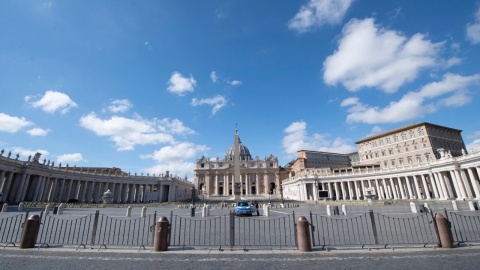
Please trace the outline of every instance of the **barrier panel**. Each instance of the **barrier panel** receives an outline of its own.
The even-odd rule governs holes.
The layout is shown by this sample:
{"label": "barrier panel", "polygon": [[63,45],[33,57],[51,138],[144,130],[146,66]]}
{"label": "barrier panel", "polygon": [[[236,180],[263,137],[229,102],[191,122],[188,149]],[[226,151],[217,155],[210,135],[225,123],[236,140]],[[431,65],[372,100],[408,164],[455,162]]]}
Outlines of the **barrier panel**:
{"label": "barrier panel", "polygon": [[188,247],[215,246],[220,248],[229,247],[232,249],[237,246],[245,249],[248,247],[276,247],[280,248],[289,247],[296,247],[295,218],[294,214],[274,218],[256,217],[236,217],[233,212],[225,215],[215,217],[197,218],[183,217],[176,215],[172,212],[170,218],[170,223],[169,246],[175,246]]}
{"label": "barrier panel", "polygon": [[369,213],[353,216],[324,216],[310,213],[312,242],[314,246],[318,245],[325,249],[328,246],[361,246],[362,248],[371,245],[381,245],[385,247],[393,245],[419,244],[425,246],[428,244],[438,245],[438,235],[435,227],[435,223],[431,214],[406,214],[394,216],[389,216],[376,213],[370,210]]}
{"label": "barrier panel", "polygon": [[56,215],[45,215],[40,228],[38,242],[42,246],[48,246],[52,244],[71,245],[83,246],[84,248],[88,245],[94,246],[98,244],[102,247],[107,247],[107,245],[140,246],[138,247],[152,246],[154,234],[153,229],[155,224],[156,212],[145,217],[135,218],[115,218],[102,215],[98,212],[82,217],[75,218],[65,215],[60,216]]}
{"label": "barrier panel", "polygon": [[5,245],[3,246],[5,247],[10,245],[15,246],[20,242],[23,226],[25,222],[28,217],[29,212],[28,211],[25,213],[2,213],[0,216],[0,243]]}
{"label": "barrier panel", "polygon": [[462,243],[468,244],[472,242],[480,242],[480,217],[477,212],[464,212],[466,213],[450,212],[449,214],[445,211],[447,219],[449,220],[451,226],[453,237],[454,242],[457,242],[457,246]]}

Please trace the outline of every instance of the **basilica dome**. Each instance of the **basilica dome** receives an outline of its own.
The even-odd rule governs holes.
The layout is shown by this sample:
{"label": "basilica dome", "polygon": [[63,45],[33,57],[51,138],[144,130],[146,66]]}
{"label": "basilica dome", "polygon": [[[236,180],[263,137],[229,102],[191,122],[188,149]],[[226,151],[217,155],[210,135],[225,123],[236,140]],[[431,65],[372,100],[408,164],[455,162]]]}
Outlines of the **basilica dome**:
{"label": "basilica dome", "polygon": [[[239,146],[240,152],[239,150],[240,156],[240,160],[252,160],[252,158],[249,150],[246,146],[241,143],[240,138],[239,140]],[[225,156],[225,160],[234,160],[234,151],[235,143],[231,145],[227,151]]]}

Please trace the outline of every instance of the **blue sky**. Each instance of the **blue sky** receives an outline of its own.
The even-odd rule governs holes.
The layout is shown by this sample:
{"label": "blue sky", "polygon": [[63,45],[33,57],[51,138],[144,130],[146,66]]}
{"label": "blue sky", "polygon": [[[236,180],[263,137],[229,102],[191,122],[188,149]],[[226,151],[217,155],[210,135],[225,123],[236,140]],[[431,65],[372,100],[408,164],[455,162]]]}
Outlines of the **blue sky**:
{"label": "blue sky", "polygon": [[460,129],[468,149],[480,142],[479,96],[480,74],[480,1],[385,1],[381,0],[221,1],[38,1],[0,1],[0,89],[2,96],[0,111],[0,148],[20,154],[22,160],[38,151],[47,159],[63,165],[117,167],[131,173],[158,174],[167,171],[192,180],[195,160],[203,155],[211,158],[222,157],[233,142],[236,124],[243,143],[249,148],[253,157],[277,156],[282,166],[295,158],[297,150],[305,149],[344,153],[356,152],[355,142],[367,136],[401,126],[424,121]]}

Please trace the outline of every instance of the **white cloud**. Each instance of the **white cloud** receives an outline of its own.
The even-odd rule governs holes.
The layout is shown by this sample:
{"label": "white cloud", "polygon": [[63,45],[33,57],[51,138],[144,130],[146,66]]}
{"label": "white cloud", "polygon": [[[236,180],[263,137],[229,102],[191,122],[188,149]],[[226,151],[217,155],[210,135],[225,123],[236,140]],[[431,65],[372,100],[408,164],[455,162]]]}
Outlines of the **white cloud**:
{"label": "white cloud", "polygon": [[181,96],[185,95],[185,93],[189,92],[193,92],[196,85],[196,80],[192,77],[194,76],[190,75],[190,78],[183,77],[179,72],[173,72],[168,82],[168,86],[167,90],[170,92],[178,95]]}
{"label": "white cloud", "polygon": [[168,118],[160,120],[156,119],[150,120],[143,119],[140,117],[133,119],[122,117],[114,116],[109,119],[100,119],[95,113],[91,113],[80,118],[80,125],[85,128],[92,131],[99,136],[105,136],[115,143],[118,151],[133,150],[136,145],[140,145],[168,143],[173,143],[175,142],[173,134],[182,135],[192,134],[194,131],[184,126],[182,122],[176,119],[172,120],[168,119]]}
{"label": "white cloud", "polygon": [[302,150],[322,151],[336,153],[350,153],[356,151],[356,147],[349,145],[349,140],[342,138],[337,138],[331,139],[328,134],[314,134],[313,136],[309,136],[306,130],[307,126],[306,122],[302,121],[298,122],[294,122],[287,127],[284,131],[286,133],[282,143],[284,150],[291,158],[295,158],[297,151]]}
{"label": "white cloud", "polygon": [[15,133],[19,130],[26,127],[33,125],[33,123],[29,121],[22,117],[21,118],[13,116],[8,115],[3,113],[0,113],[0,131],[11,133]]}
{"label": "white cloud", "polygon": [[446,74],[441,81],[429,83],[423,87],[417,92],[410,92],[406,94],[398,101],[393,101],[384,108],[374,107],[361,103],[358,98],[353,98],[345,99],[340,105],[344,107],[348,107],[347,123],[360,122],[371,124],[382,123],[396,123],[422,117],[428,114],[436,111],[443,107],[450,106],[461,106],[469,102],[472,98],[468,93],[468,88],[474,85],[480,84],[480,74],[476,74],[471,76],[462,76],[455,74]]}
{"label": "white cloud", "polygon": [[352,5],[352,0],[310,0],[306,5],[302,5],[297,14],[289,21],[288,26],[291,29],[301,33],[313,30],[324,25],[333,25],[341,23],[348,9]]}
{"label": "white cloud", "polygon": [[233,86],[236,86],[244,84],[240,81],[238,80],[232,80],[234,81],[229,81],[228,83]]}
{"label": "white cloud", "polygon": [[480,44],[480,8],[479,8],[476,13],[475,16],[475,22],[467,25],[466,32],[467,39],[473,44]]}
{"label": "white cloud", "polygon": [[338,45],[338,49],[324,61],[324,82],[333,86],[341,82],[349,91],[357,91],[364,87],[375,87],[388,92],[394,92],[405,83],[414,80],[420,71],[438,65],[456,64],[457,60],[451,58],[450,62],[439,59],[440,51],[444,43],[433,43],[425,38],[422,34],[416,34],[409,38],[397,32],[377,27],[372,18],[362,20],[352,19],[344,28]]}
{"label": "white cloud", "polygon": [[34,128],[33,128],[27,131],[28,134],[32,136],[45,136],[51,131],[47,129],[44,129],[36,127]]}
{"label": "white cloud", "polygon": [[163,147],[152,154],[146,155],[141,156],[141,158],[148,158],[152,159],[158,163],[154,166],[144,170],[147,172],[153,174],[153,173],[158,174],[164,173],[168,170],[172,173],[182,177],[186,175],[191,179],[193,179],[193,172],[195,168],[195,163],[188,161],[196,157],[199,153],[204,152],[209,150],[208,146],[202,145],[196,145],[192,143],[188,142],[183,142]]}
{"label": "white cloud", "polygon": [[119,100],[113,100],[108,108],[109,111],[115,113],[124,112],[128,110],[133,106],[131,102],[127,99],[123,99]]}
{"label": "white cloud", "polygon": [[63,93],[55,91],[49,90],[45,92],[43,97],[38,100],[30,102],[30,100],[35,97],[27,96],[25,97],[25,101],[29,102],[35,108],[40,108],[44,111],[48,113],[54,113],[58,111],[63,114],[67,113],[71,108],[77,107],[77,104],[71,100],[69,96]]}
{"label": "white cloud", "polygon": [[215,71],[212,71],[210,74],[211,81],[214,83],[216,83],[218,79],[217,75]]}
{"label": "white cloud", "polygon": [[70,154],[66,154],[58,155],[57,158],[57,162],[65,163],[61,165],[64,166],[68,164],[68,163],[83,162],[84,160],[84,159],[81,153],[72,153]]}
{"label": "white cloud", "polygon": [[42,160],[48,156],[49,154],[49,152],[48,151],[39,149],[37,150],[26,149],[22,147],[13,147],[11,151],[12,153],[11,159],[12,158],[14,158],[16,154],[19,154],[21,160],[28,160],[29,155],[32,158],[38,152],[42,154],[41,158]]}
{"label": "white cloud", "polygon": [[210,112],[214,115],[222,108],[227,105],[227,101],[225,97],[220,95],[218,95],[211,98],[199,99],[193,98],[191,102],[192,107],[193,106],[208,105],[212,106],[212,112]]}

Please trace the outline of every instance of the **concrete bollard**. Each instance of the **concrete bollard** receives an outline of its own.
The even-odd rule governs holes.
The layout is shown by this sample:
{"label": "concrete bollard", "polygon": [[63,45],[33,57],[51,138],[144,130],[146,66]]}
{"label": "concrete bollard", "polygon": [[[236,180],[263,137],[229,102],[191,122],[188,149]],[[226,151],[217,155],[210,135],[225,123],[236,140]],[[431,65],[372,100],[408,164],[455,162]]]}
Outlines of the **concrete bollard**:
{"label": "concrete bollard", "polygon": [[208,215],[207,213],[208,209],[208,208],[205,204],[202,208],[202,217],[207,217]]}
{"label": "concrete bollard", "polygon": [[25,222],[22,233],[22,235],[19,248],[23,249],[30,248],[34,248],[39,230],[40,226],[40,217],[37,215],[31,215]]}
{"label": "concrete bollard", "polygon": [[452,201],[452,206],[454,211],[458,211],[457,201],[456,203],[456,201]]}
{"label": "concrete bollard", "polygon": [[7,212],[8,210],[8,203],[4,203],[2,207],[2,212]]}
{"label": "concrete bollard", "polygon": [[428,203],[424,203],[424,206],[427,212],[430,212],[431,210]]}
{"label": "concrete bollard", "polygon": [[412,213],[418,213],[417,207],[416,206],[414,202],[410,202],[410,208]]}
{"label": "concrete bollard", "polygon": [[326,206],[327,215],[330,216],[331,214],[331,206],[329,205]]}
{"label": "concrete bollard", "polygon": [[167,218],[165,217],[161,217],[156,223],[155,227],[154,244],[154,251],[167,251],[168,247],[167,243],[169,222]]}
{"label": "concrete bollard", "polygon": [[470,201],[468,202],[469,208],[471,211],[475,211],[478,210],[478,209],[474,203],[473,201]]}
{"label": "concrete bollard", "polygon": [[64,204],[62,204],[64,203],[60,204],[57,210],[57,215],[62,215],[63,214]]}
{"label": "concrete bollard", "polygon": [[45,207],[44,214],[47,215],[49,214],[50,209],[50,205],[47,204]]}
{"label": "concrete bollard", "polygon": [[132,209],[132,207],[130,206],[128,206],[126,212],[126,217],[131,217]]}
{"label": "concrete bollard", "polygon": [[347,215],[347,209],[346,205],[342,205],[342,213],[345,215]]}
{"label": "concrete bollard", "polygon": [[147,209],[145,205],[144,207],[142,207],[141,213],[141,217],[143,218],[147,217],[146,216]]}
{"label": "concrete bollard", "polygon": [[264,215],[268,217],[269,215],[270,210],[269,205],[265,204],[263,208],[264,214]]}
{"label": "concrete bollard", "polygon": [[20,202],[18,206],[18,211],[21,212],[24,210],[24,203],[22,202]]}
{"label": "concrete bollard", "polygon": [[310,236],[309,223],[308,221],[304,216],[300,216],[296,222],[297,226],[297,228],[298,250],[302,252],[311,252],[312,250],[311,240]]}
{"label": "concrete bollard", "polygon": [[453,237],[449,224],[448,220],[441,214],[436,214],[435,217],[438,229],[439,236],[440,240],[440,246],[443,248],[453,248]]}

